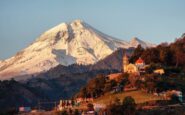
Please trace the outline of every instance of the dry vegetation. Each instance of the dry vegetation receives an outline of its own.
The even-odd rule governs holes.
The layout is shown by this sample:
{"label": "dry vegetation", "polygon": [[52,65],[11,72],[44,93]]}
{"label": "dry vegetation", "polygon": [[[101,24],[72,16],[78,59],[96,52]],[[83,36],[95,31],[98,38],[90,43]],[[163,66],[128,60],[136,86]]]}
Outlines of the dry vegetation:
{"label": "dry vegetation", "polygon": [[163,98],[159,96],[154,96],[153,94],[149,94],[142,91],[132,91],[128,92],[123,92],[115,94],[108,93],[103,96],[100,97],[96,99],[95,100],[94,102],[96,103],[107,104],[105,105],[109,104],[114,101],[115,98],[120,98],[118,99],[122,100],[126,97],[128,96],[132,96],[134,99],[136,103],[137,104],[146,102],[151,101],[158,100],[162,100]]}

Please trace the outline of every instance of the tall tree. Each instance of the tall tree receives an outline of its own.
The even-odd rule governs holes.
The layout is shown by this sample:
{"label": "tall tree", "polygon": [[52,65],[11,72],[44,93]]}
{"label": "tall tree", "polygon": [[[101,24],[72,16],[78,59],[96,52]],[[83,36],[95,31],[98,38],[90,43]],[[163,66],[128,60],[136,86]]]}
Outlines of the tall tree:
{"label": "tall tree", "polygon": [[135,100],[130,96],[126,96],[128,97],[125,97],[122,103],[122,107],[124,115],[135,115],[136,107]]}
{"label": "tall tree", "polygon": [[144,58],[145,63],[149,64],[152,63],[159,63],[160,62],[159,57],[159,51],[155,48],[149,48],[147,49],[143,52],[141,57],[142,57],[143,60]]}
{"label": "tall tree", "polygon": [[170,48],[165,46],[163,46],[157,49],[159,49],[159,54],[160,60],[163,64],[167,65],[171,65],[171,63],[173,60],[172,59],[172,55],[173,57],[171,50],[170,52]]}
{"label": "tall tree", "polygon": [[138,45],[136,49],[134,51],[129,61],[133,63],[140,57],[141,57],[141,55],[144,51],[144,47],[143,49],[141,45]]}

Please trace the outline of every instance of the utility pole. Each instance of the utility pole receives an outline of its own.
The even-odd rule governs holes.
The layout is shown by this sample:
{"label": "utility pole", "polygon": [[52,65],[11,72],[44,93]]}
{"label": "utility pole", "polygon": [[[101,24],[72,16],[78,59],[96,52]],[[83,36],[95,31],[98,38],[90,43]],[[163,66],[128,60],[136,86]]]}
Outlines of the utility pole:
{"label": "utility pole", "polygon": [[55,110],[57,110],[56,104],[57,106],[56,102],[57,101],[54,102],[55,106]]}

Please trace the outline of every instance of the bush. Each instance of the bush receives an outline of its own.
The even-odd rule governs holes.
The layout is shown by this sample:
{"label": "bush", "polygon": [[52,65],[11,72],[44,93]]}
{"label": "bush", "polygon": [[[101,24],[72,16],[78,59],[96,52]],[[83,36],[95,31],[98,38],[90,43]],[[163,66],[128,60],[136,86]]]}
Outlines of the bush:
{"label": "bush", "polygon": [[123,111],[121,107],[121,105],[112,104],[107,107],[108,111],[107,110],[108,114],[109,115],[123,115]]}
{"label": "bush", "polygon": [[119,100],[120,99],[116,98],[115,97],[114,104],[109,105],[107,108],[108,115],[135,115],[136,110],[136,106],[135,101],[131,96],[129,96],[125,97],[125,98],[122,103],[123,104],[119,104]]}

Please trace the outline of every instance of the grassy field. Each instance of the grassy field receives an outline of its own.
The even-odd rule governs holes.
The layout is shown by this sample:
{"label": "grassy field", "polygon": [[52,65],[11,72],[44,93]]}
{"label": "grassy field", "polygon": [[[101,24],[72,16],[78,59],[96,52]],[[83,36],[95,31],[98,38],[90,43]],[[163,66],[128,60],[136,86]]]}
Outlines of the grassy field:
{"label": "grassy field", "polygon": [[103,96],[100,97],[94,100],[94,103],[104,104],[108,105],[106,104],[110,104],[110,102],[113,102],[115,98],[119,98],[121,101],[127,96],[132,96],[135,100],[135,101],[137,104],[146,102],[156,100],[163,100],[163,98],[159,96],[155,96],[152,94],[144,93],[146,92],[136,90],[136,91],[123,92],[114,94],[108,93]]}

